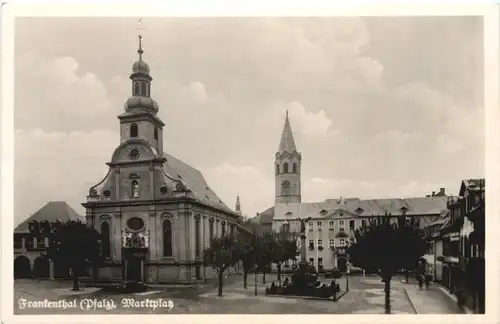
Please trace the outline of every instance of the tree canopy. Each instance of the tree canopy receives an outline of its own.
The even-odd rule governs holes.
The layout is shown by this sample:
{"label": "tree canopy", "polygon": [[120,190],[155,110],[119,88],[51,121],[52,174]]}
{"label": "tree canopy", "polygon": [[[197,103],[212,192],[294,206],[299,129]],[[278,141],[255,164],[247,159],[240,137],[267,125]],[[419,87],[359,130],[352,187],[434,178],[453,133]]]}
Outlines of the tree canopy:
{"label": "tree canopy", "polygon": [[47,256],[56,262],[66,265],[72,271],[74,283],[74,289],[78,291],[78,277],[83,275],[87,266],[91,266],[95,268],[99,266],[101,259],[100,234],[94,229],[79,221],[69,221],[67,222],[58,224],[52,227],[49,237],[49,246],[47,250]]}

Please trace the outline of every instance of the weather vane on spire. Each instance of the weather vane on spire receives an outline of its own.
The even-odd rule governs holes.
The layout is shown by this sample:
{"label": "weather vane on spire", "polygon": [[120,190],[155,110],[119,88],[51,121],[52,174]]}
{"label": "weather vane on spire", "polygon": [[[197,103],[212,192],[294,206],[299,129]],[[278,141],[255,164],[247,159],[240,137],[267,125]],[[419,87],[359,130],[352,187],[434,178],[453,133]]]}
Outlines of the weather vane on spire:
{"label": "weather vane on spire", "polygon": [[139,59],[142,60],[143,49],[142,48],[142,18],[139,18],[137,28],[139,43],[139,47],[137,52],[139,53]]}

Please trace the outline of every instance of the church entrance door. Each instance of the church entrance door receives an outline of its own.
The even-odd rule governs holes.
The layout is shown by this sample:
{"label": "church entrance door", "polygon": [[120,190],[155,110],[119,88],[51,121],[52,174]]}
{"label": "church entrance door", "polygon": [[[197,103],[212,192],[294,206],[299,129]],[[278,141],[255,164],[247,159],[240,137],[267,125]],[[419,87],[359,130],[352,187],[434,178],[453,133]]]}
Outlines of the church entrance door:
{"label": "church entrance door", "polygon": [[136,282],[145,280],[144,275],[144,263],[146,251],[142,249],[124,249],[125,263],[125,281],[134,281]]}
{"label": "church entrance door", "polygon": [[338,256],[337,258],[337,262],[338,268],[340,272],[346,272],[347,270],[347,261],[345,256]]}
{"label": "church entrance door", "polygon": [[126,280],[129,281],[142,281],[142,260],[138,257],[133,255],[128,258],[127,263],[127,276]]}

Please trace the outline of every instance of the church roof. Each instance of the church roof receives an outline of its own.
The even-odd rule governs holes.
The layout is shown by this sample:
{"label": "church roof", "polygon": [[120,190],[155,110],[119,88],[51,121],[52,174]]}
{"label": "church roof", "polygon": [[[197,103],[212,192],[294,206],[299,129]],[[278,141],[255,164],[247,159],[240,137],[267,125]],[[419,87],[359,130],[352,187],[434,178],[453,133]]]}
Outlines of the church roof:
{"label": "church roof", "polygon": [[[357,215],[366,217],[374,215],[378,215],[383,216],[386,212],[392,215],[400,215],[405,211],[408,216],[417,215],[440,215],[446,208],[447,196],[435,196],[433,197],[401,198],[367,199],[351,198],[343,199],[343,210]],[[327,217],[340,207],[340,201],[337,199],[328,199],[323,202],[303,203],[282,203],[276,204],[274,212],[274,220],[302,217],[310,217],[318,219]]]}
{"label": "church roof", "polygon": [[16,233],[23,233],[28,231],[28,226],[29,222],[34,221],[48,221],[50,222],[58,220],[62,222],[65,222],[69,220],[79,220],[85,223],[85,218],[79,214],[64,201],[50,201],[31,216],[16,227],[14,231]]}
{"label": "church roof", "polygon": [[298,151],[297,150],[295,144],[293,135],[288,116],[288,111],[286,114],[285,124],[283,129],[281,138],[278,152],[281,153],[286,152],[290,153]]}
{"label": "church roof", "polygon": [[209,186],[201,172],[193,167],[169,154],[164,153],[164,156],[167,160],[164,165],[164,171],[176,180],[181,180],[192,193],[195,199],[200,202],[207,205],[221,209],[227,212],[236,213],[228,207]]}
{"label": "church roof", "polygon": [[268,224],[272,223],[274,214],[274,210],[275,208],[274,206],[265,210],[264,212],[260,213],[256,216],[251,219],[251,223],[254,224]]}

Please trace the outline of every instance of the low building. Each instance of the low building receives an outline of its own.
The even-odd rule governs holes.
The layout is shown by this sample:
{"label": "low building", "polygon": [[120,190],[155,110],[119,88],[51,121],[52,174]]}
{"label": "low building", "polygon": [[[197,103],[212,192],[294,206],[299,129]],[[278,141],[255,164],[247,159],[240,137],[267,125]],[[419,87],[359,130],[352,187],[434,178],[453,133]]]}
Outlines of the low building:
{"label": "low building", "polygon": [[[49,242],[47,226],[54,222],[80,221],[85,222],[85,217],[78,215],[65,201],[54,201],[48,203],[20,224],[14,230],[14,277],[17,278],[60,278],[68,277],[68,270],[56,265],[52,266],[51,262],[45,255]],[[38,223],[35,229],[31,227],[34,222]]]}

